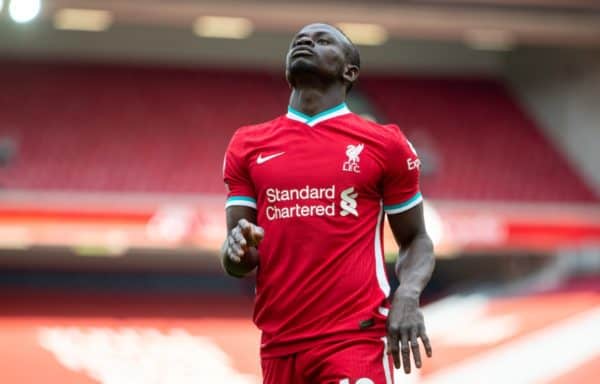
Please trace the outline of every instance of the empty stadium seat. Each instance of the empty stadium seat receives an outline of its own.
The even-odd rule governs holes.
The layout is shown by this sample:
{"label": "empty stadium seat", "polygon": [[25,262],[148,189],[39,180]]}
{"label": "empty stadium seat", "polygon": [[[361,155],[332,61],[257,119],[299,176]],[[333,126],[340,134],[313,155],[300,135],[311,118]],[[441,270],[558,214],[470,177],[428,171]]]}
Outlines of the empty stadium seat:
{"label": "empty stadium seat", "polygon": [[[7,138],[17,144],[8,166],[0,167],[0,188],[16,189],[177,193],[224,193],[221,172],[223,154],[230,137],[237,127],[271,119],[285,112],[289,91],[282,73],[126,67],[117,66],[0,62],[0,139]],[[386,122],[396,122],[413,142],[431,168],[423,175],[422,188],[427,197],[440,199],[546,201],[598,201],[596,196],[520,107],[500,82],[490,79],[381,76],[361,78],[360,87]]]}
{"label": "empty stadium seat", "polygon": [[422,190],[427,197],[441,199],[532,201],[599,201],[591,189],[570,165],[564,156],[553,147],[536,124],[520,107],[501,82],[483,78],[454,78],[379,76],[366,78],[360,82],[362,91],[366,93],[385,121],[398,124],[410,139],[415,138],[414,144],[420,152],[420,137],[427,137],[426,149],[435,153],[436,170],[422,178]]}
{"label": "empty stadium seat", "polygon": [[223,155],[230,137],[239,126],[270,119],[286,111],[288,92],[283,75],[237,72],[128,68],[103,66],[30,64],[6,64],[0,64],[0,137],[12,137],[17,143],[17,153],[9,166],[0,169],[0,186],[4,188],[24,189],[196,193],[224,193],[221,172]]}

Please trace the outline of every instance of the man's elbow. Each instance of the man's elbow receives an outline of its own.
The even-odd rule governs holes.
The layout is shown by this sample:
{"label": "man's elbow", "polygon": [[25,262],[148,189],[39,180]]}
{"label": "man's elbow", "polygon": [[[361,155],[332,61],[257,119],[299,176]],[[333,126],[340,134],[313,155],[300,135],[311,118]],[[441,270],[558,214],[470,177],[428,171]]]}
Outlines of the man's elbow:
{"label": "man's elbow", "polygon": [[431,259],[433,263],[435,263],[434,252],[434,245],[432,240],[428,234],[427,232],[421,232],[417,237],[417,238],[419,242],[419,247],[422,251],[421,252],[427,255]]}
{"label": "man's elbow", "polygon": [[433,242],[427,232],[423,232],[419,234],[418,238],[423,242],[423,246],[429,253],[433,254],[434,248]]}
{"label": "man's elbow", "polygon": [[434,252],[434,247],[433,242],[426,232],[423,236],[423,248],[426,250],[421,255],[427,260],[425,261],[428,265],[428,276],[430,277],[434,271],[436,262]]}
{"label": "man's elbow", "polygon": [[[401,267],[404,262],[416,262],[421,265],[427,265],[425,269],[429,275],[432,273],[435,266],[434,247],[433,242],[427,233],[424,231],[416,234],[408,241],[402,245],[402,249],[401,256],[398,260],[398,267]],[[406,260],[408,258],[412,259],[412,261]]]}
{"label": "man's elbow", "polygon": [[400,246],[403,251],[407,251],[412,248],[418,248],[422,254],[424,252],[433,253],[433,243],[427,232],[423,230],[424,231],[417,232],[408,237],[404,239],[400,242]]}

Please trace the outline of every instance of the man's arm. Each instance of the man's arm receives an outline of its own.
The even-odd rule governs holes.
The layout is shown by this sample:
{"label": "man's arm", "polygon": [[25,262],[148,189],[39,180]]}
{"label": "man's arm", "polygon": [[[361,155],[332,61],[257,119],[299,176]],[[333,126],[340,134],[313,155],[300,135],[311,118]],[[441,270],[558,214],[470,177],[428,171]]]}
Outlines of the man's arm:
{"label": "man's arm", "polygon": [[[433,246],[425,228],[422,203],[409,210],[398,214],[388,215],[388,219],[395,238],[401,249],[395,270],[400,284],[392,297],[392,306],[389,314],[387,327],[388,335],[388,353],[392,354],[395,367],[400,368],[400,350],[402,355],[402,364],[406,373],[410,373],[411,366],[410,359],[411,349],[415,363],[419,369],[422,364],[417,338],[421,338],[424,345],[427,356],[431,357],[432,351],[430,343],[425,331],[424,319],[419,307],[420,294],[428,282],[434,269],[435,261],[433,253]],[[401,346],[399,351],[399,342]]]}
{"label": "man's arm", "polygon": [[264,236],[264,230],[256,225],[256,209],[243,206],[231,206],[226,209],[227,233],[227,237],[222,247],[222,265],[224,269],[230,276],[237,277],[244,277],[255,269],[258,264],[258,250],[256,248]]}

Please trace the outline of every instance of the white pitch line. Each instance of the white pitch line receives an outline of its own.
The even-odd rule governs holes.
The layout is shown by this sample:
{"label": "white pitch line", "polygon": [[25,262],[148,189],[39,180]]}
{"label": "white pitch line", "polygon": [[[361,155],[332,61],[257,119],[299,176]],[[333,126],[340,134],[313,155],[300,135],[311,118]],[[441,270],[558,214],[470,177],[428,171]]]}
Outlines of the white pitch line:
{"label": "white pitch line", "polygon": [[507,383],[520,384],[543,383],[559,376],[573,369],[600,354],[600,306],[572,317],[557,324],[523,336],[514,341],[483,353],[476,357],[457,363],[454,367],[437,372],[425,379],[423,383],[430,384],[503,384]]}

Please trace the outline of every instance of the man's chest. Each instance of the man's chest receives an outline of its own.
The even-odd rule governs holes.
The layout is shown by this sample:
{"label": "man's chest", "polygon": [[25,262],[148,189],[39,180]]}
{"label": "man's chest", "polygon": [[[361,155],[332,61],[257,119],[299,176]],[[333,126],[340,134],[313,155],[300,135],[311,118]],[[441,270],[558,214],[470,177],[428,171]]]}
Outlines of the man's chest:
{"label": "man's chest", "polygon": [[256,191],[260,195],[270,188],[284,189],[313,188],[323,188],[336,185],[340,188],[352,186],[365,192],[375,192],[379,186],[382,173],[382,167],[376,146],[360,137],[346,137],[342,135],[307,135],[307,137],[292,134],[285,137],[272,137],[261,142],[254,149],[248,159],[249,163],[248,170]]}

